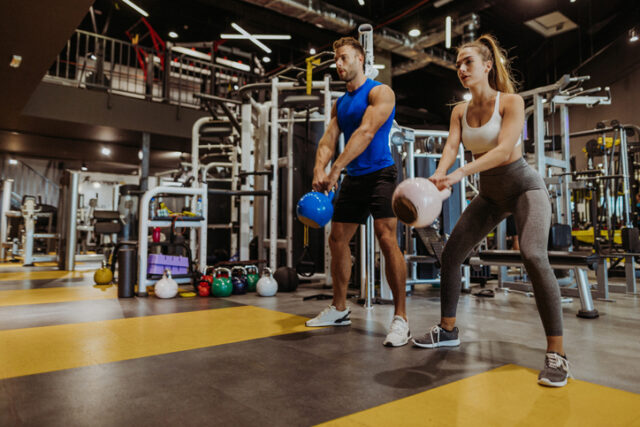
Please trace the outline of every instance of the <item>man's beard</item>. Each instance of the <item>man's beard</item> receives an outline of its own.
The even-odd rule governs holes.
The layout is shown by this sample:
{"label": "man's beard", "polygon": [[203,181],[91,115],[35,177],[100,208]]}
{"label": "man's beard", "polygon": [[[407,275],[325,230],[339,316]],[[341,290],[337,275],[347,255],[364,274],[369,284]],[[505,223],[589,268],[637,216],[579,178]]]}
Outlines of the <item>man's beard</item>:
{"label": "man's beard", "polygon": [[341,80],[347,83],[355,79],[357,75],[358,74],[354,71],[352,72],[348,72],[343,75],[345,76],[341,78]]}

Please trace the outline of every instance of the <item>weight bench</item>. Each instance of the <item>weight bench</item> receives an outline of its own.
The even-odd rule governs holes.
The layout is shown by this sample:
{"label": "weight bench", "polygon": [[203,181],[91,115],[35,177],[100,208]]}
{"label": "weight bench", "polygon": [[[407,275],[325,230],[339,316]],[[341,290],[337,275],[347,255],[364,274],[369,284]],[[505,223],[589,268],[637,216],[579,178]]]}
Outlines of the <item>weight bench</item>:
{"label": "weight bench", "polygon": [[[602,262],[600,256],[590,253],[571,252],[561,251],[549,251],[549,260],[552,267],[558,269],[566,269],[575,271],[577,284],[577,292],[573,289],[565,289],[561,288],[561,294],[568,296],[579,296],[581,303],[581,307],[577,315],[578,317],[590,319],[596,318],[600,315],[594,306],[586,269],[597,270],[598,282],[600,282],[601,273],[606,276],[606,263]],[[469,258],[469,265],[476,266],[480,265],[511,266],[518,267],[523,266],[521,256],[519,251],[509,250],[487,250],[479,252],[478,256]],[[605,267],[604,272],[598,271]]]}

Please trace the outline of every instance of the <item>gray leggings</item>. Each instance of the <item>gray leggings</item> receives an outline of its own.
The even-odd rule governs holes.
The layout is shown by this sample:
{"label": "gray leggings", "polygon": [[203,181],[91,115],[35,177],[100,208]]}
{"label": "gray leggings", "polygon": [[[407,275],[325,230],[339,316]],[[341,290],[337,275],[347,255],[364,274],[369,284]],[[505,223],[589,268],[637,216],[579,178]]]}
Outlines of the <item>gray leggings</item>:
{"label": "gray leggings", "polygon": [[547,245],[551,216],[551,208],[547,191],[540,175],[521,158],[513,163],[488,170],[480,173],[480,192],[463,212],[443,250],[441,272],[441,316],[454,318],[461,289],[461,265],[474,247],[478,243],[508,215],[513,214],[518,232],[521,254],[524,265],[533,285],[536,304],[547,336],[561,336],[563,328],[561,303],[559,287],[548,259]]}

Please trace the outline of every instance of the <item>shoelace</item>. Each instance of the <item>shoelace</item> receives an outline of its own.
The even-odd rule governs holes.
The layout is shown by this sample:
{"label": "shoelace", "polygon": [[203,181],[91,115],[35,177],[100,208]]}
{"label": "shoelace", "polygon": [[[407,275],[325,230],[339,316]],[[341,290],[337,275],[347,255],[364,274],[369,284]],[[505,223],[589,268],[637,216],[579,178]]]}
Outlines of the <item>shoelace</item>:
{"label": "shoelace", "polygon": [[547,366],[555,369],[560,368],[564,369],[569,377],[573,377],[572,376],[569,369],[569,363],[567,359],[555,353],[547,353],[546,358]]}
{"label": "shoelace", "polygon": [[399,335],[402,335],[405,331],[405,329],[403,325],[404,322],[397,318],[392,321],[392,323],[390,327],[390,331]]}
{"label": "shoelace", "polygon": [[[438,325],[434,325],[429,331],[429,333],[431,337],[431,342],[434,343],[439,342],[440,340],[440,332],[442,328],[441,329]],[[436,342],[435,337],[437,337],[437,341]]]}
{"label": "shoelace", "polygon": [[325,315],[331,311],[332,310],[332,306],[328,306],[321,311],[317,317],[321,317]]}

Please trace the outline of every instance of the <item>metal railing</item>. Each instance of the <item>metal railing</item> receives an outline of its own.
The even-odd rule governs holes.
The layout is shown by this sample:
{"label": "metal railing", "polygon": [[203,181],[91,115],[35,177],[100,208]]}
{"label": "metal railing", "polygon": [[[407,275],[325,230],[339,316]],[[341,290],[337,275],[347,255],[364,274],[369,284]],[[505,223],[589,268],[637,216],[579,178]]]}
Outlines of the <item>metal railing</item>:
{"label": "metal railing", "polygon": [[[260,78],[259,74],[250,72],[252,67],[217,57],[209,61],[173,50],[169,47],[166,51],[159,51],[155,49],[81,30],[76,30],[45,76],[46,81],[83,88],[109,91],[113,93],[180,105],[196,107],[200,106],[200,100],[194,97],[194,93],[205,93],[228,98],[238,87],[255,82]],[[250,71],[232,68],[233,66],[244,68]]]}

